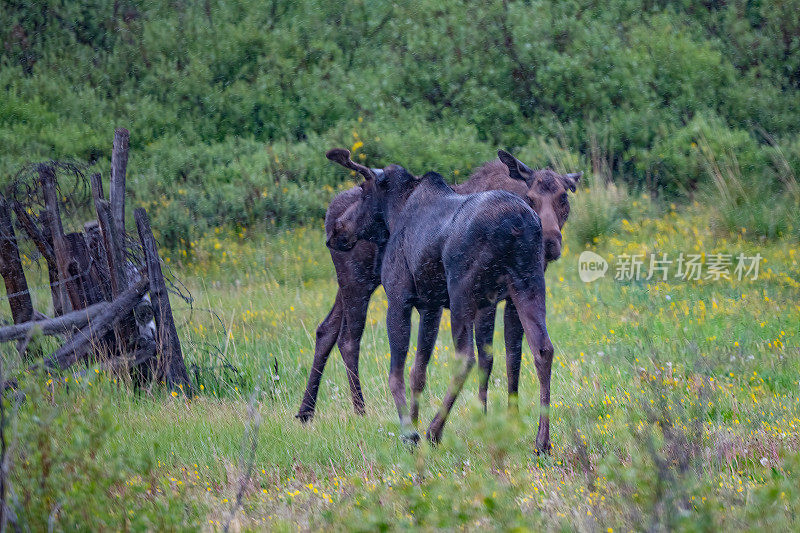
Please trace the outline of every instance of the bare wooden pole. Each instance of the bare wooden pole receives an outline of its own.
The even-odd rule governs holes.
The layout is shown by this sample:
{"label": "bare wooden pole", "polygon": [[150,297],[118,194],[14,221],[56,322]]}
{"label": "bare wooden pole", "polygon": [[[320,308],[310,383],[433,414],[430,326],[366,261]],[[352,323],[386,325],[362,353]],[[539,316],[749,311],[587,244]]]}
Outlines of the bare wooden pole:
{"label": "bare wooden pole", "polygon": [[82,233],[75,232],[65,235],[65,239],[69,248],[70,253],[73,260],[70,265],[70,274],[79,284],[80,294],[82,301],[82,308],[102,301],[104,298],[99,286],[93,280],[91,274],[91,268],[92,260],[89,254],[84,237]]}
{"label": "bare wooden pole", "polygon": [[51,246],[46,240],[43,234],[39,229],[34,219],[19,202],[13,201],[13,209],[17,217],[19,223],[27,234],[29,238],[33,241],[37,248],[44,258],[48,265],[52,264],[55,270],[56,266],[54,253]]}
{"label": "bare wooden pole", "polygon": [[112,292],[115,298],[127,289],[127,278],[125,272],[124,256],[114,221],[111,215],[111,208],[108,202],[104,200],[100,200],[95,205],[101,230],[102,230],[105,243],[112,284]]}
{"label": "bare wooden pole", "polygon": [[[52,239],[48,239],[43,231],[39,229],[35,220],[18,201],[13,201],[13,208],[19,223],[28,236],[35,245],[46,262],[55,317],[63,314],[62,293],[62,288],[58,282],[58,269],[53,249],[50,243]],[[43,225],[44,229],[48,231],[48,226],[45,219]]]}
{"label": "bare wooden pole", "polygon": [[[124,257],[111,213],[111,208],[108,202],[104,200],[98,200],[95,205],[106,250],[106,257],[110,274],[112,301],[120,296],[127,290],[128,286],[125,270]],[[121,354],[125,350],[125,329],[119,325],[114,325],[116,344]]]}
{"label": "bare wooden pole", "polygon": [[66,284],[66,291],[74,309],[80,309],[82,305],[82,299],[79,293],[79,285],[70,279],[69,266],[72,260],[64,237],[62,224],[59,211],[54,168],[47,164],[39,164],[38,170],[43,190],[49,227],[53,243],[53,248],[58,270],[60,282]]}
{"label": "bare wooden pole", "polygon": [[47,335],[55,335],[68,333],[74,329],[81,329],[91,321],[92,317],[106,310],[109,305],[109,302],[101,302],[86,308],[68,313],[56,318],[30,321],[9,326],[0,327],[0,342],[7,342],[24,338],[35,328],[40,328],[42,334]]}
{"label": "bare wooden pole", "polygon": [[4,280],[13,319],[16,324],[31,320],[33,316],[33,307],[20,257],[12,221],[10,207],[5,198],[0,197],[0,273]]}
{"label": "bare wooden pole", "polygon": [[88,355],[106,334],[110,332],[117,323],[131,312],[133,308],[147,290],[149,281],[142,279],[127,290],[116,299],[105,307],[104,311],[95,315],[92,319],[90,324],[78,332],[67,342],[44,360],[45,367],[52,368],[65,369]]}
{"label": "bare wooden pole", "polygon": [[187,388],[190,386],[190,379],[183,358],[180,342],[175,325],[158,253],[156,242],[153,236],[148,216],[144,208],[137,208],[134,212],[134,217],[141,242],[143,246],[149,281],[152,306],[157,329],[157,336],[159,349],[162,359],[158,373],[162,374],[168,386],[172,387],[182,385]]}
{"label": "bare wooden pole", "polygon": [[95,203],[99,200],[105,200],[101,174],[99,173],[95,173],[90,176],[90,180],[93,202]]}
{"label": "bare wooden pole", "polygon": [[91,261],[90,275],[96,285],[100,290],[104,299],[108,302],[112,300],[111,278],[108,268],[109,265],[102,233],[98,221],[93,220],[84,224],[84,236],[87,248]]}
{"label": "bare wooden pole", "polygon": [[42,236],[49,249],[52,254],[51,258],[52,263],[46,258],[48,262],[48,274],[55,316],[60,316],[66,312],[69,304],[65,286],[61,283],[57,261],[53,249],[53,241],[50,229],[50,213],[44,208],[39,215],[42,223]]}
{"label": "bare wooden pole", "polygon": [[124,242],[125,228],[125,193],[126,171],[128,159],[129,141],[129,131],[124,128],[117,128],[115,132],[112,151],[110,190],[109,200],[111,205],[112,216],[118,235],[119,242]]}

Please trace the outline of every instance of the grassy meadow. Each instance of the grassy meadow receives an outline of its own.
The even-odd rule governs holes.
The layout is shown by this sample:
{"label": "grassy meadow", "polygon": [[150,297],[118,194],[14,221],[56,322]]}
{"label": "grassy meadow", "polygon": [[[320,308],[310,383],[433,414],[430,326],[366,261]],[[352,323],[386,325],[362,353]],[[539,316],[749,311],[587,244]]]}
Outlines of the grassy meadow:
{"label": "grassy meadow", "polygon": [[[564,256],[547,270],[548,325],[556,350],[553,374],[552,455],[533,454],[538,411],[538,384],[530,352],[524,349],[519,418],[507,417],[502,321],[498,319],[488,413],[484,416],[477,401],[477,370],[472,373],[448,423],[442,445],[432,449],[426,442],[413,452],[402,445],[387,379],[389,352],[384,320],[386,301],[380,288],[372,301],[361,351],[361,375],[368,412],[365,417],[354,416],[343,365],[334,349],[321,388],[316,419],[305,427],[294,419],[311,362],[316,324],[327,314],[337,287],[320,227],[302,227],[270,234],[218,231],[191,243],[192,258],[177,252],[167,260],[193,297],[192,306],[173,296],[179,330],[198,390],[192,399],[158,390],[136,391],[122,378],[99,368],[62,376],[27,376],[21,384],[27,401],[6,400],[15,420],[6,430],[12,452],[10,493],[20,520],[35,530],[52,522],[57,528],[160,529],[274,529],[386,530],[411,528],[569,530],[590,531],[667,530],[796,529],[800,520],[800,364],[798,358],[800,271],[796,240],[761,241],[720,231],[703,206],[696,203],[678,211],[645,209],[590,248],[611,263],[606,277],[587,285],[578,278],[579,247],[567,223]],[[758,280],[615,281],[612,263],[623,254],[649,253],[762,254]],[[447,386],[454,361],[448,316],[445,312],[421,407],[421,425],[429,423]],[[4,346],[7,372],[15,373],[12,346]]]}

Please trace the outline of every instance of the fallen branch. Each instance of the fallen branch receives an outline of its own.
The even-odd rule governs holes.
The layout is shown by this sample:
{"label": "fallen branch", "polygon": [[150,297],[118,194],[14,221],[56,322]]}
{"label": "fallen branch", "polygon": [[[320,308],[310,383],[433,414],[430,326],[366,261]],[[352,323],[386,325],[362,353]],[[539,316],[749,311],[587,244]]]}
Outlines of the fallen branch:
{"label": "fallen branch", "polygon": [[83,309],[71,312],[56,318],[49,318],[43,315],[39,315],[45,318],[37,318],[36,320],[14,325],[0,328],[0,342],[6,342],[25,338],[32,329],[39,327],[43,335],[56,335],[70,332],[74,329],[80,329],[84,327],[97,315],[105,310],[110,304],[107,302],[101,302]]}
{"label": "fallen branch", "polygon": [[149,283],[147,279],[142,279],[127,290],[107,306],[103,312],[96,315],[88,326],[82,329],[60,348],[44,360],[44,366],[48,368],[55,368],[64,370],[87,355],[93,348],[96,340],[106,335],[120,320],[130,313],[143,294],[148,290]]}

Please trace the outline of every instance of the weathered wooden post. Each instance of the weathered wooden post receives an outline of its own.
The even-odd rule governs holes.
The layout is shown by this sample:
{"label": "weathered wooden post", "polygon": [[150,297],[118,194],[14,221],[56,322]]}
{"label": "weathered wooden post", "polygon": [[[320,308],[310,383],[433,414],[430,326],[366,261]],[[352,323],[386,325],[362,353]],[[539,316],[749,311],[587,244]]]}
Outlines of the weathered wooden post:
{"label": "weathered wooden post", "polygon": [[108,270],[108,260],[102,233],[99,224],[95,219],[84,224],[84,235],[85,243],[91,259],[90,275],[96,285],[102,293],[102,297],[107,301],[112,301],[112,296],[111,281],[110,274]]}
{"label": "weathered wooden post", "polygon": [[52,240],[52,245],[59,273],[59,281],[66,286],[66,291],[73,309],[79,309],[83,307],[83,299],[80,293],[79,283],[70,276],[69,269],[72,258],[66,243],[59,211],[56,185],[55,172],[52,166],[48,164],[39,164],[38,169],[43,191],[47,216],[47,222]]}
{"label": "weathered wooden post", "polygon": [[65,285],[61,281],[58,264],[53,246],[53,240],[51,232],[50,217],[50,213],[44,208],[40,213],[39,217],[42,224],[42,234],[44,241],[48,246],[51,253],[52,261],[52,268],[48,261],[48,273],[53,299],[54,312],[55,316],[60,316],[70,310],[70,306]]}
{"label": "weathered wooden post", "polygon": [[72,260],[69,266],[70,277],[74,279],[78,282],[80,297],[82,302],[81,309],[104,300],[102,292],[92,279],[91,274],[91,267],[92,261],[83,234],[78,232],[65,235],[65,240],[67,244]]}
{"label": "weathered wooden post", "polygon": [[117,128],[115,131],[112,150],[110,190],[109,199],[111,206],[112,217],[117,233],[117,238],[120,243],[124,243],[125,233],[125,211],[126,171],[128,159],[129,143],[129,131],[124,128]]}
{"label": "weathered wooden post", "polygon": [[187,393],[191,382],[183,359],[181,347],[174,321],[166,285],[160,263],[156,242],[153,236],[148,216],[144,208],[137,208],[134,212],[134,217],[141,242],[143,247],[150,288],[150,293],[153,311],[157,329],[157,342],[161,359],[158,370],[168,386],[173,387],[182,385]]}
{"label": "weathered wooden post", "polygon": [[99,173],[95,173],[90,176],[90,183],[92,195],[93,203],[96,204],[100,200],[105,200],[101,174]]}
{"label": "weathered wooden post", "polygon": [[5,198],[0,197],[0,273],[4,280],[13,319],[15,324],[32,320],[34,313],[32,303],[20,258],[15,234],[11,217],[11,209]]}
{"label": "weathered wooden post", "polygon": [[103,274],[108,274],[109,301],[120,292],[117,280],[119,276],[115,269],[114,260],[114,252],[115,248],[113,245],[116,240],[117,231],[112,231],[112,217],[109,208],[104,207],[105,199],[101,175],[100,173],[93,173],[90,178],[92,196],[97,216],[97,227],[99,231],[96,233],[87,229],[87,235],[94,239],[99,235],[102,241],[103,256],[105,268]]}
{"label": "weathered wooden post", "polygon": [[127,288],[127,278],[125,274],[124,255],[119,237],[111,212],[111,208],[108,202],[104,200],[99,200],[95,205],[99,223],[102,232],[106,247],[106,252],[112,284],[112,293],[115,298]]}
{"label": "weathered wooden post", "polygon": [[[40,231],[34,219],[18,201],[13,201],[13,207],[14,211],[17,216],[17,220],[44,258],[47,266],[52,299],[53,303],[54,315],[59,316],[63,315],[62,294],[61,286],[59,282],[58,269],[53,250],[51,245],[44,233]],[[46,219],[42,223],[47,228]]]}

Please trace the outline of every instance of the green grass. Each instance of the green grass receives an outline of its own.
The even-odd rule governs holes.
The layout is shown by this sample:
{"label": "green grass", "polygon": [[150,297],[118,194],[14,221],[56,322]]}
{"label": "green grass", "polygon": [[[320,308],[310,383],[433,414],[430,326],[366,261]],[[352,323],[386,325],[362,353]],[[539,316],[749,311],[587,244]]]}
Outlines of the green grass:
{"label": "green grass", "polygon": [[[539,458],[533,452],[538,410],[538,385],[530,351],[524,349],[519,419],[507,417],[501,319],[495,337],[495,366],[490,388],[488,416],[482,414],[477,401],[477,374],[473,372],[447,424],[443,444],[434,449],[424,443],[412,453],[397,439],[398,424],[387,381],[388,349],[384,322],[386,301],[381,289],[372,300],[362,347],[361,373],[368,414],[363,418],[353,415],[344,369],[337,351],[332,352],[321,388],[316,419],[305,427],[294,419],[311,362],[316,324],[326,315],[337,287],[320,228],[302,228],[270,235],[218,232],[192,243],[193,257],[171,256],[168,262],[194,295],[193,309],[173,298],[187,363],[198,363],[202,390],[192,401],[161,392],[137,393],[100,371],[52,388],[50,408],[80,416],[80,398],[92,397],[113,413],[114,422],[98,452],[102,462],[121,455],[148,459],[127,468],[149,482],[139,499],[177,505],[176,523],[214,528],[224,525],[238,493],[247,443],[248,403],[254,403],[260,420],[252,479],[234,521],[244,529],[275,529],[512,528],[595,531],[645,529],[795,529],[798,525],[800,419],[798,345],[800,260],[794,240],[756,241],[716,234],[700,205],[683,211],[637,222],[627,220],[592,248],[612,263],[606,278],[587,285],[578,279],[576,239],[568,234],[562,259],[547,269],[548,326],[556,351],[552,389],[552,456]],[[758,281],[614,282],[613,258],[633,253],[741,253],[764,256]],[[453,365],[453,351],[446,312],[421,405],[421,423],[427,425],[445,391]],[[29,401],[20,406],[20,426],[26,428],[45,406]],[[12,483],[25,483],[19,466],[12,465]],[[65,510],[57,523],[65,529],[71,523]],[[223,359],[238,370],[224,373]]]}

